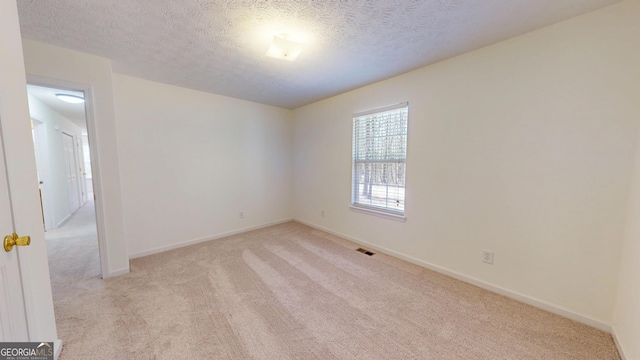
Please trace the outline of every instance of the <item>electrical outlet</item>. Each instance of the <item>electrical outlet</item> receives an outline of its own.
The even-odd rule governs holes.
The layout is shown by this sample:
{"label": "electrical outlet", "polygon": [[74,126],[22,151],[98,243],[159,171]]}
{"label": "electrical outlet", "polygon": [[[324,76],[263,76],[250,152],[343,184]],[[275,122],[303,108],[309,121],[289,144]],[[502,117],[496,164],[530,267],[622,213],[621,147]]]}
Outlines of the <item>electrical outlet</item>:
{"label": "electrical outlet", "polygon": [[240,219],[244,218],[244,212],[240,211],[242,212],[239,212],[239,218],[242,218]]}
{"label": "electrical outlet", "polygon": [[493,264],[494,260],[494,252],[492,251],[485,251],[487,250],[483,251],[483,262],[489,264]]}
{"label": "electrical outlet", "polygon": [[325,217],[325,211],[323,210],[321,210],[321,217]]}

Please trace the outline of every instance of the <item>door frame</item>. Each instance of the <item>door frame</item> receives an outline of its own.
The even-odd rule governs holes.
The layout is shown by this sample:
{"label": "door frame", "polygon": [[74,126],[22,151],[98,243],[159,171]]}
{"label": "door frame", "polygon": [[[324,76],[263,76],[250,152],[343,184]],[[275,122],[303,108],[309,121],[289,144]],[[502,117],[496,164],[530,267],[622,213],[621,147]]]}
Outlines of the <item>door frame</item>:
{"label": "door frame", "polygon": [[43,149],[48,149],[49,144],[46,134],[46,124],[35,117],[31,116],[35,155],[36,159],[36,166],[38,174],[38,180],[42,182],[40,184],[41,194],[41,204],[43,212],[44,224],[45,231],[51,230],[56,227],[51,225],[55,222],[52,215],[54,210],[51,207],[51,203],[49,198],[51,181],[50,176],[50,162],[47,156],[44,155]]}
{"label": "door frame", "polygon": [[81,207],[86,203],[88,199],[86,183],[86,173],[84,152],[82,140],[82,135],[80,136],[75,136],[76,144],[76,149],[78,169],[78,177],[80,184],[80,190],[79,188],[81,199]]}
{"label": "door frame", "polygon": [[68,164],[69,158],[68,154],[65,154],[65,169],[67,173],[67,176],[71,175],[71,179],[66,180],[73,182],[73,178],[75,175],[76,188],[69,189],[69,183],[67,183],[68,196],[67,197],[68,204],[71,205],[71,200],[73,196],[77,196],[77,204],[70,206],[68,215],[63,222],[65,222],[82,206],[81,187],[79,177],[79,170],[76,145],[76,136],[63,130],[62,129],[61,134],[64,149],[66,147],[64,135],[70,138],[73,162],[73,164]]}
{"label": "door frame", "polygon": [[92,171],[93,176],[92,179],[94,199],[95,214],[98,242],[101,273],[101,278],[109,277],[108,266],[108,254],[106,250],[106,244],[107,238],[104,224],[106,223],[104,205],[102,201],[103,197],[103,193],[101,183],[101,170],[97,152],[98,147],[95,121],[94,100],[94,91],[92,85],[83,84],[66,81],[58,79],[54,79],[26,74],[27,84],[35,85],[63,90],[84,92],[85,104],[85,115]]}

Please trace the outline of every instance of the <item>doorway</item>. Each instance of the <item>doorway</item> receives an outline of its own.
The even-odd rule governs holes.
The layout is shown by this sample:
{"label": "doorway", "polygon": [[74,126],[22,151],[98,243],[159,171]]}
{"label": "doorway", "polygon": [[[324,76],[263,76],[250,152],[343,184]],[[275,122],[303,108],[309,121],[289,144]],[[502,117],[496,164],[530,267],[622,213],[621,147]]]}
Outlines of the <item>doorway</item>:
{"label": "doorway", "polygon": [[91,173],[90,145],[87,129],[87,113],[84,102],[85,92],[81,89],[63,89],[29,84],[27,88],[37,171],[39,183],[42,214],[55,306],[56,292],[56,283],[63,284],[70,280],[69,275],[80,277],[102,277],[102,269]]}

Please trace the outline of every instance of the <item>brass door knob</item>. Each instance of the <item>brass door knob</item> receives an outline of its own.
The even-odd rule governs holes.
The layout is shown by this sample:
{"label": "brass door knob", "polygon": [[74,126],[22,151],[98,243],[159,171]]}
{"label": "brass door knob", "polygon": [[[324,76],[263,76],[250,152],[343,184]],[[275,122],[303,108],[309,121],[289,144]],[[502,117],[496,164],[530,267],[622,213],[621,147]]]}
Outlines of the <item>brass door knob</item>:
{"label": "brass door knob", "polygon": [[29,246],[31,241],[30,236],[26,236],[20,237],[15,233],[11,234],[13,235],[9,235],[5,236],[4,241],[4,248],[6,252],[10,252],[13,248],[15,246]]}

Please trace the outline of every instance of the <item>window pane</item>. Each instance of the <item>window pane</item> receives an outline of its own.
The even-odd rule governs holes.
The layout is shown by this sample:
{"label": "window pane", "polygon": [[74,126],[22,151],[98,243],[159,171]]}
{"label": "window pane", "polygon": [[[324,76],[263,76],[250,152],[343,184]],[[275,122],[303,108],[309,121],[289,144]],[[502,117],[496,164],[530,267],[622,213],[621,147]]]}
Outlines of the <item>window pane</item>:
{"label": "window pane", "polygon": [[354,117],[353,122],[353,170],[352,204],[363,205],[394,212],[404,213],[405,191],[405,178],[408,106],[400,108]]}
{"label": "window pane", "polygon": [[354,203],[377,207],[386,208],[390,210],[404,212],[404,187],[405,163],[390,162],[380,163],[373,163],[363,162],[361,163],[354,163],[354,181],[357,187],[357,195]]}

